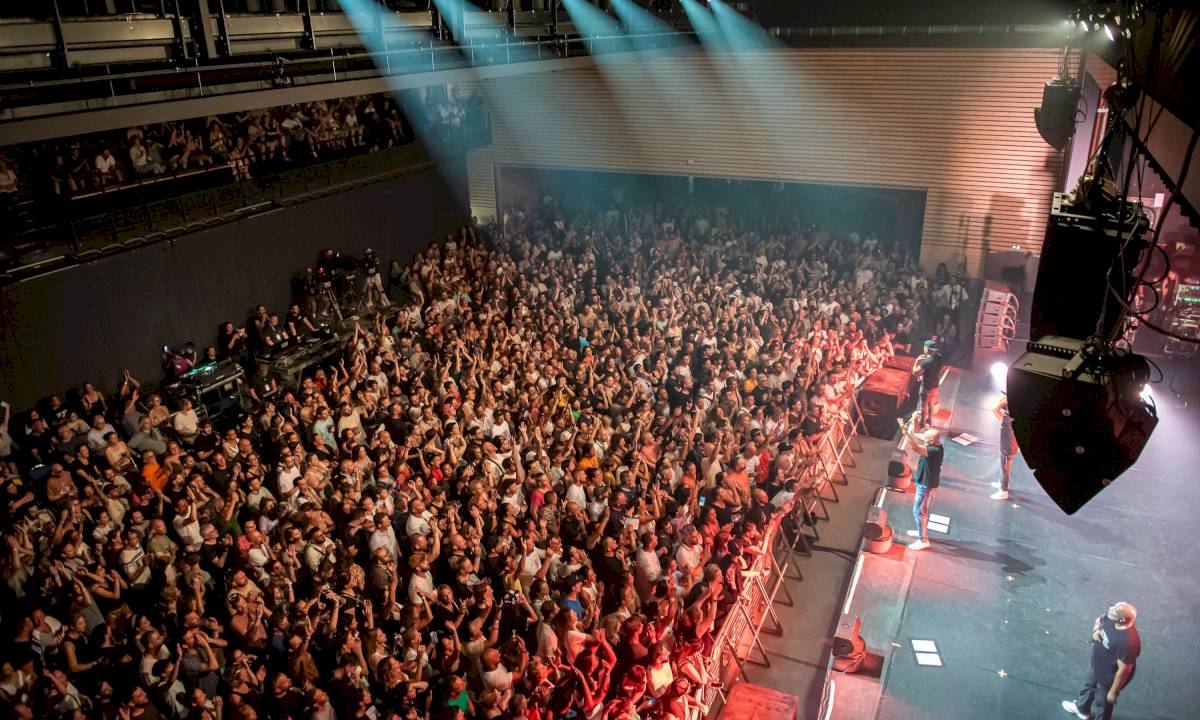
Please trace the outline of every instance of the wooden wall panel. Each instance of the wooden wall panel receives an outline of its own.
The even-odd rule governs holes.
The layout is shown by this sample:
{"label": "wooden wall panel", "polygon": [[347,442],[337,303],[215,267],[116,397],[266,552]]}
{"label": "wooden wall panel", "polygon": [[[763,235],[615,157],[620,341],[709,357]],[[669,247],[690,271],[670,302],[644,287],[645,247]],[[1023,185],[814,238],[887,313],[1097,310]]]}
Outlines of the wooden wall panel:
{"label": "wooden wall panel", "polygon": [[1040,104],[1043,83],[1057,73],[1058,54],[1052,49],[783,49],[712,58],[698,51],[644,63],[634,56],[614,56],[597,66],[481,81],[494,113],[493,145],[471,152],[468,161],[472,214],[482,219],[496,215],[495,166],[511,165],[680,175],[774,179],[799,182],[924,189],[927,195],[921,262],[929,267],[945,261],[952,269],[964,258],[969,275],[980,276],[987,248],[1038,251],[1062,157],[1042,142],[1033,123],[1033,109]]}

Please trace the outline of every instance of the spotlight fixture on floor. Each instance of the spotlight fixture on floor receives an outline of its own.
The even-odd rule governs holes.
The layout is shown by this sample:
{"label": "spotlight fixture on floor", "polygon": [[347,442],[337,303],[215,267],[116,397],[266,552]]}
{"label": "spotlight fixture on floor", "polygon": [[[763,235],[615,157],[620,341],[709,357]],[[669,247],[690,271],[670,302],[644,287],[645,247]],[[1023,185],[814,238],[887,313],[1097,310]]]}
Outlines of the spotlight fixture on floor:
{"label": "spotlight fixture on floor", "polygon": [[994,384],[1004,390],[1006,384],[1008,369],[1008,365],[1001,361],[997,361],[990,366],[990,374],[993,380]]}

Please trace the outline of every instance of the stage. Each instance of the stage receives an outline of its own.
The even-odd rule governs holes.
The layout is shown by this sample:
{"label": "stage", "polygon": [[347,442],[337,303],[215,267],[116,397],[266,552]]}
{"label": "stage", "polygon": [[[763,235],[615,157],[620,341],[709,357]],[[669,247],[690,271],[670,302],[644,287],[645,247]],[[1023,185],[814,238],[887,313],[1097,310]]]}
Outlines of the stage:
{"label": "stage", "polygon": [[[1010,500],[989,500],[998,476],[997,422],[989,410],[1000,395],[986,369],[994,358],[977,359],[974,371],[951,371],[942,387],[941,416],[946,454],[941,484],[931,512],[949,519],[944,532],[930,531],[932,548],[917,552],[907,551],[905,531],[913,528],[912,492],[885,491],[879,499],[898,538],[888,555],[860,555],[847,590],[840,626],[847,629],[858,614],[870,657],[864,672],[854,675],[830,674],[822,720],[924,720],[945,718],[1020,719],[1068,718],[1059,702],[1074,697],[1087,673],[1092,620],[1118,599],[1136,604],[1143,649],[1133,681],[1119,699],[1114,716],[1126,720],[1183,720],[1200,716],[1200,684],[1194,678],[1200,666],[1200,551],[1191,537],[1200,500],[1200,411],[1176,407],[1165,387],[1158,392],[1160,423],[1137,464],[1074,516],[1066,516],[1039,488],[1021,458],[1014,464]],[[964,447],[951,439],[964,432],[980,439]]]}

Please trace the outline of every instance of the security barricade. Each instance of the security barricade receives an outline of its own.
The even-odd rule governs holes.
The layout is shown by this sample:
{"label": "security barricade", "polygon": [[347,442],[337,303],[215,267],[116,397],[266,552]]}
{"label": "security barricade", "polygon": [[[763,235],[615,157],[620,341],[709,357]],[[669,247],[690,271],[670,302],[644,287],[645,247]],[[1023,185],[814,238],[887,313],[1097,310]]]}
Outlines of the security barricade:
{"label": "security barricade", "polygon": [[863,450],[858,435],[864,425],[856,394],[860,381],[831,411],[834,422],[812,442],[812,452],[806,455],[798,470],[801,489],[794,497],[791,504],[775,514],[764,532],[752,565],[742,573],[744,582],[738,599],[712,637],[712,647],[698,659],[710,681],[695,689],[695,697],[708,708],[717,709],[717,700],[725,701],[724,685],[745,679],[748,664],[770,667],[770,659],[760,639],[763,632],[782,636],[785,630],[774,608],[776,603],[792,605],[794,600],[785,582],[787,578],[804,580],[798,566],[798,554],[811,555],[810,531],[814,540],[819,540],[818,520],[830,520],[827,503],[839,501],[836,486],[849,484],[844,468],[853,466],[853,453]]}

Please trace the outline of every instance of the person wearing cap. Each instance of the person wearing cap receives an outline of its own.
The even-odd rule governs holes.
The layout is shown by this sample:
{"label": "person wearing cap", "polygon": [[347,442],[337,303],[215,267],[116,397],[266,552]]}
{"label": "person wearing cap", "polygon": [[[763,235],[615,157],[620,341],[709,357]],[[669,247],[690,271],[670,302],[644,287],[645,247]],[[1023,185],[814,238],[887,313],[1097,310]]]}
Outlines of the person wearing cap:
{"label": "person wearing cap", "polygon": [[919,433],[914,431],[914,425],[919,418],[920,411],[916,411],[906,423],[903,419],[898,420],[908,448],[921,456],[913,479],[916,484],[916,495],[914,501],[913,512],[916,529],[907,531],[907,535],[916,539],[908,545],[910,550],[922,550],[929,547],[927,527],[931,504],[935,493],[940,484],[940,473],[944,452],[940,439],[940,434],[935,428],[927,427]]}
{"label": "person wearing cap", "polygon": [[998,490],[990,495],[991,500],[1004,501],[1009,498],[1009,488],[1011,472],[1011,467],[1019,449],[1013,428],[1013,419],[1008,407],[1007,393],[1004,393],[999,403],[991,410],[1001,423],[999,440],[1001,479],[990,484]]}
{"label": "person wearing cap", "polygon": [[932,422],[933,409],[937,399],[937,393],[944,364],[944,360],[934,340],[926,340],[923,346],[923,352],[914,362],[911,373],[918,378],[919,384],[918,392],[920,413],[919,418],[919,428],[927,428]]}
{"label": "person wearing cap", "polygon": [[[1094,621],[1091,639],[1091,659],[1088,680],[1076,700],[1064,700],[1060,706],[1067,712],[1083,720],[1110,720],[1119,695],[1132,679],[1135,671],[1136,659],[1140,653],[1140,636],[1135,624],[1137,608],[1127,602],[1117,602]],[[1097,699],[1098,692],[1101,709],[1099,714],[1092,714],[1092,705]]]}

